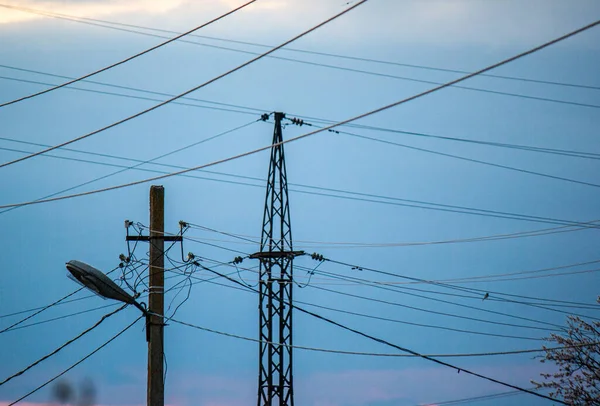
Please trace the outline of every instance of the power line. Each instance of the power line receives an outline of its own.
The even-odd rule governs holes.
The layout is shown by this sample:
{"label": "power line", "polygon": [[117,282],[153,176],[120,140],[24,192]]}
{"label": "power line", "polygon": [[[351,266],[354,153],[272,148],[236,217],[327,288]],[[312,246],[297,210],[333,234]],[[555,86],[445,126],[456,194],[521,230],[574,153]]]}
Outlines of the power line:
{"label": "power line", "polygon": [[[242,129],[254,124],[257,120],[254,120],[247,123],[225,131],[199,141],[193,143],[184,147],[173,150],[148,160],[140,160],[135,165],[122,167],[122,169],[78,184],[40,198],[35,201],[39,201],[53,197],[64,193],[116,175],[132,169],[136,169],[145,164],[148,164],[160,159],[209,141]],[[0,212],[0,214],[16,209],[21,206],[16,206],[7,209]],[[72,160],[71,158],[62,157],[53,155],[45,155],[54,158]],[[116,165],[106,164],[109,166],[114,166]],[[76,160],[79,161],[86,161],[84,160]]]}
{"label": "power line", "polygon": [[[350,124],[349,127],[414,136],[481,145],[513,149],[518,150],[564,156],[597,160],[600,159],[600,154],[588,152],[515,144],[495,142],[455,137],[444,136],[419,132],[392,129],[366,125]],[[181,98],[183,99],[229,107],[227,108],[201,105],[189,103],[177,102],[173,102],[173,104],[206,109],[249,115],[263,110],[255,108],[226,103],[221,103],[208,100],[186,97]],[[114,96],[159,102],[165,100],[147,97],[75,87],[67,87],[69,89]],[[175,96],[169,93],[159,92],[127,86],[116,85],[104,82],[92,81],[84,81],[83,82],[105,86],[158,95],[169,97]],[[0,64],[2,68],[67,79],[72,79],[72,77],[47,73],[39,71]],[[47,86],[55,86],[54,84],[43,82],[4,76],[0,76],[1,79]],[[334,123],[330,120],[303,116],[299,115],[298,117],[309,119],[324,123]]]}
{"label": "power line", "polygon": [[[323,260],[342,265],[355,269],[372,272],[411,281],[415,283],[432,285],[448,289],[457,290],[470,293],[474,293],[478,295],[476,298],[481,298],[481,295],[493,293],[499,295],[505,295],[504,293],[500,292],[470,288],[461,287],[439,281],[412,277],[400,274],[367,267],[363,267],[325,258]],[[591,306],[583,303],[563,301],[543,298],[536,298],[519,295],[507,295],[505,296],[509,296],[544,301],[565,304],[576,305],[579,307],[600,309],[596,304]],[[567,268],[600,262],[600,260],[591,261],[533,271],[525,271],[520,273],[532,273]],[[371,281],[359,278],[351,277],[343,277],[346,279],[353,279],[362,282],[368,282],[377,284],[386,285],[386,283],[382,283],[378,281]],[[524,304],[524,302],[519,302],[501,298],[503,301],[507,301],[515,303]],[[337,274],[330,273],[333,277],[338,278],[341,276]],[[393,282],[391,286],[397,286]],[[411,288],[403,287],[407,289],[413,289]],[[514,275],[518,273],[510,273]]]}
{"label": "power line", "polygon": [[[187,35],[218,21],[255,2],[257,0],[250,0],[250,1],[220,16],[175,37],[171,38],[164,42],[122,60],[78,78],[39,92],[0,104],[0,108],[28,99],[53,91],[77,82],[113,68],[148,53],[177,40]],[[18,7],[0,4],[0,7],[12,9],[19,9]]]}
{"label": "power line", "polygon": [[[403,286],[391,285],[377,281],[373,281],[360,278],[350,277],[343,276],[335,273],[322,271],[315,271],[322,275],[328,275],[333,279],[349,281],[353,284],[357,284],[362,286],[366,286],[420,298],[448,304],[456,306],[504,316],[557,327],[563,327],[556,324],[542,321],[538,319],[533,319],[508,313],[500,312],[484,308],[467,305],[460,303],[403,291],[404,290],[414,291],[437,295],[441,295],[471,299],[475,299],[481,302],[483,297],[489,300],[489,292],[484,292],[487,297],[482,294],[475,296],[464,295],[453,293],[434,291]],[[588,317],[595,320],[600,320],[596,317],[586,316],[569,311],[545,307],[544,305],[512,300],[502,298],[498,298],[494,301],[524,305],[562,314],[584,317]],[[475,293],[468,289],[451,285],[430,283],[433,285],[449,289],[453,289],[470,293]],[[586,306],[585,309],[592,310]]]}
{"label": "power line", "polygon": [[[536,303],[520,302],[508,299],[500,298],[494,299],[497,301],[511,302],[521,304],[540,305],[564,307],[572,307],[581,309],[592,310],[600,309],[599,305],[579,302],[567,301],[562,300],[511,294],[497,291],[485,290],[473,288],[467,288],[444,283],[455,280],[465,282],[468,278],[464,278],[440,280],[427,280],[380,270],[374,268],[364,267],[327,258],[323,258],[323,261],[327,261],[349,267],[354,270],[369,271],[409,280],[411,282],[390,282],[372,281],[354,277],[348,277],[328,272],[320,271],[317,273],[333,275],[334,278],[348,280],[354,280],[360,282],[367,282],[380,285],[391,285],[393,286],[405,284],[429,284],[451,289],[477,294],[477,299],[481,299],[481,296],[485,293],[546,302],[549,303]],[[511,275],[536,273],[575,267],[600,262],[600,260],[589,261],[535,270],[515,272],[498,275]],[[207,243],[197,238],[184,235],[184,239],[243,255],[249,257],[248,253],[242,251],[230,249],[217,244]],[[409,288],[404,289],[415,290],[423,292],[444,294],[445,293]],[[296,267],[302,269],[312,272],[313,269],[296,265]],[[593,272],[600,270],[595,270],[576,271],[572,273]],[[485,278],[489,276],[476,276],[472,278]],[[474,298],[472,296],[454,295],[455,296]],[[556,276],[564,274],[551,274],[550,276]],[[490,275],[489,277],[493,277],[497,275]],[[494,300],[493,296],[490,300]]]}
{"label": "power line", "polygon": [[129,304],[126,304],[112,312],[105,315],[97,322],[92,326],[81,333],[72,339],[68,341],[50,353],[44,356],[20,371],[12,375],[0,382],[0,386],[8,382],[14,378],[19,376],[23,374],[40,363],[54,355],[86,334],[93,330],[97,327],[105,320],[115,314],[126,308]]}
{"label": "power line", "polygon": [[[431,84],[442,84],[439,82],[406,77],[340,66],[278,56],[268,56],[269,58],[314,66],[375,76]],[[53,13],[42,11],[23,8],[20,11],[31,12],[49,17],[71,21],[105,28],[159,38],[169,38],[169,37],[150,33],[91,22],[89,21],[101,21],[90,19],[70,16],[63,14]],[[528,99],[572,105],[585,107],[600,108],[600,106],[584,103],[526,95],[500,91],[462,86],[454,86],[454,87],[463,89],[507,96],[519,97]],[[256,52],[232,48],[186,40],[179,40],[181,42],[217,49],[252,55],[260,55]],[[461,73],[470,73],[464,71]],[[108,24],[116,24],[110,22]]]}
{"label": "power line", "polygon": [[[421,69],[454,73],[465,74],[471,73],[468,71],[427,66],[414,64],[410,64],[360,57],[352,56],[294,48],[285,47],[285,51],[339,58],[357,61]],[[480,76],[511,80],[520,81],[561,86],[587,89],[600,90],[598,86],[585,85],[562,82],[541,80],[511,76],[487,74],[483,74]],[[116,22],[70,15],[59,13],[48,13],[43,15],[49,16],[53,15],[73,18],[86,21],[90,21],[141,29],[172,34],[180,34],[176,31]],[[195,34],[191,34],[190,37],[194,37],[218,41],[248,45],[266,48],[270,48],[273,46],[253,42],[236,40]],[[35,13],[41,13],[44,12],[40,10],[20,8],[24,11]]]}
{"label": "power line", "polygon": [[52,303],[39,309],[38,311],[1,330],[0,329],[0,334],[12,329],[17,326],[24,322],[41,313],[49,308],[54,306],[60,303],[64,300],[68,298],[77,293],[83,289],[82,287],[72,292]]}
{"label": "power line", "polygon": [[[400,147],[419,151],[466,161],[499,168],[538,176],[587,186],[600,187],[600,184],[597,184],[559,176],[533,171],[506,165],[499,164],[453,154],[446,153],[425,148],[417,147],[392,141],[384,140],[372,137],[362,135],[341,130],[336,130],[336,132],[354,137]],[[318,128],[320,126],[314,126]]]}
{"label": "power line", "polygon": [[561,331],[558,329],[553,329],[545,327],[538,327],[534,326],[510,323],[496,321],[467,316],[421,308],[400,303],[359,295],[349,293],[321,287],[313,286],[313,289],[315,289],[350,297],[357,298],[368,301],[406,308],[417,311],[449,317],[480,322],[488,324],[506,326],[519,328],[532,329],[544,331]]}
{"label": "power line", "polygon": [[[473,73],[400,100],[376,109],[322,128],[267,146],[194,167],[164,175],[110,187],[56,198],[5,205],[0,206],[2,208],[40,203],[67,199],[99,193],[128,187],[174,176],[238,159],[266,150],[270,150],[273,146],[282,145],[303,139],[338,126],[346,124],[386,110],[425,96],[501,66],[536,52],[594,27],[600,24],[599,20],[562,36],[494,64],[488,66]],[[367,1],[363,0],[333,17],[305,32],[262,55],[265,55],[288,44],[298,38],[336,18]],[[249,64],[261,57],[257,57],[235,68],[231,72]],[[144,113],[141,112],[124,120],[128,120]],[[63,143],[53,148],[59,148],[68,144]],[[196,89],[193,89],[179,96],[184,96]],[[118,121],[105,129],[120,124]],[[212,80],[214,81],[228,73],[226,73]],[[49,150],[45,150],[35,154],[38,155]],[[70,141],[68,143],[74,142],[82,137]],[[155,109],[162,104],[151,107]],[[94,134],[90,133],[84,137]],[[24,157],[19,160],[28,159]],[[169,102],[168,99],[163,105]],[[5,166],[9,163],[0,166]]]}
{"label": "power line", "polygon": [[[298,187],[316,190],[319,192],[309,191],[291,188],[291,192],[320,196],[405,207],[434,210],[453,213],[484,216],[489,217],[554,224],[565,224],[587,228],[599,228],[589,222],[579,222],[548,217],[537,216],[493,210],[446,204],[386,196],[374,194],[302,184],[288,183]],[[144,164],[151,163],[158,166],[187,169],[183,166],[155,163],[154,161],[209,140],[240,129],[256,122],[253,121],[249,123],[201,141],[197,142],[148,160],[140,160],[105,154],[98,154],[84,151],[69,149],[63,150],[87,154],[103,156],[116,159],[127,160],[139,163],[133,166],[129,166],[49,154],[43,155],[50,158],[95,164],[104,166],[122,168],[121,170],[93,179],[43,197],[36,200],[43,200],[115,175],[133,169],[147,172],[167,174],[169,172],[147,169],[138,169]],[[190,175],[181,175],[190,178],[264,188],[264,186],[245,182],[236,182]],[[263,181],[259,178],[219,172],[203,171],[207,173],[236,178]],[[36,145],[40,144],[0,137],[0,140]],[[16,149],[0,147],[0,150],[29,154],[30,152]],[[322,191],[329,191],[340,194],[323,193]],[[411,202],[416,204],[409,204],[400,202]],[[11,210],[7,209],[0,213]],[[372,197],[373,199],[363,197]]]}
{"label": "power line", "polygon": [[[261,113],[265,110],[251,107],[213,101],[209,100],[190,97],[183,97],[180,99],[210,104],[229,108],[222,110],[244,114]],[[175,96],[174,94],[127,86],[104,82],[88,80],[82,80],[82,82],[92,84],[114,88],[162,96],[169,97]],[[64,79],[73,79],[73,77],[34,70],[0,64],[0,67],[7,69],[36,74]],[[137,98],[128,94],[105,92],[75,87],[67,87],[70,89],[101,93],[115,96],[130,97]],[[28,81],[22,79],[6,77],[2,77],[3,79],[21,81],[48,86],[55,86],[55,85],[42,82]],[[195,104],[183,104],[187,106],[198,107],[208,107]],[[158,99],[147,99],[154,101],[163,101]],[[175,101],[174,104],[182,104]]]}
{"label": "power line", "polygon": [[[508,391],[494,394],[465,398],[447,401],[438,402],[416,405],[419,406],[443,406],[450,405],[463,404],[494,399],[512,396],[523,393],[519,391]],[[531,390],[535,390],[537,388],[530,388]]]}
{"label": "power line", "polygon": [[[571,230],[571,226],[557,227],[512,233],[504,234],[499,234],[468,238],[433,241],[413,242],[401,242],[379,243],[342,242],[330,242],[303,240],[295,240],[296,242],[312,244],[321,247],[324,245],[336,245],[347,246],[351,248],[360,247],[402,247],[409,246],[432,245],[457,243],[476,242],[481,241],[496,240],[516,238],[522,238],[530,236],[534,236],[576,231],[584,229],[582,228]],[[240,234],[230,234],[236,238],[240,238]],[[595,223],[596,221],[582,223],[587,225]],[[303,247],[307,247],[307,245],[300,245]],[[330,249],[336,247],[327,247]]]}
{"label": "power line", "polygon": [[451,368],[459,372],[464,372],[470,375],[521,391],[527,393],[543,398],[561,403],[567,405],[566,402],[538,393],[486,376],[467,369],[461,368],[454,365],[420,353],[392,343],[383,339],[365,333],[353,328],[351,328],[327,318],[306,310],[294,305],[290,304],[293,307],[303,313],[310,315],[333,325],[362,336],[369,339],[413,355],[438,364],[444,366]]}
{"label": "power line", "polygon": [[[543,398],[561,403],[567,405],[566,402],[538,393],[487,376],[462,368],[456,366],[440,360],[392,343],[383,339],[379,338],[349,327],[330,319],[299,307],[291,303],[286,303],[286,304],[303,313],[310,315],[335,326],[362,336],[369,339],[391,347],[401,351],[456,370],[460,373],[461,371],[474,376],[505,386]],[[246,286],[240,282],[226,276],[209,268],[203,268],[224,277],[239,285],[258,293],[255,289]],[[280,300],[277,296],[275,300]]]}
{"label": "power line", "polygon": [[[66,89],[86,92],[127,98],[148,101],[161,102],[165,100],[163,99],[132,95],[121,93],[112,92],[69,86],[66,87]],[[242,110],[238,110],[220,107],[208,106],[201,105],[190,103],[179,102],[175,101],[170,104],[220,111],[249,115],[253,115],[256,113]],[[24,83],[48,86],[55,86],[50,83],[3,76],[0,76],[0,79]],[[188,100],[198,100],[200,99],[186,98],[181,98]]]}
{"label": "power line", "polygon": [[[413,354],[401,354],[379,353],[338,350],[286,344],[276,343],[225,332],[169,318],[169,321],[197,329],[215,334],[248,341],[291,348],[312,351],[348,355],[372,356],[381,357],[396,357],[400,358],[413,357],[420,357]],[[568,349],[597,345],[599,342],[568,346],[541,349],[531,349],[507,351],[478,353],[458,353],[428,354],[427,357],[448,358],[471,357],[498,356],[513,355],[535,353]]]}
{"label": "power line", "polygon": [[134,321],[122,330],[100,346],[90,353],[72,365],[68,368],[44,383],[34,389],[15,401],[9,404],[8,406],[12,406],[18,403],[49,384],[80,364],[86,360],[100,350],[106,346],[130,328],[145,316],[140,316]]}
{"label": "power line", "polygon": [[[5,333],[5,332],[13,329],[17,326],[39,314],[52,307],[57,305],[61,303],[66,299],[70,297],[84,289],[85,288],[81,287],[65,296],[46,306],[38,308],[34,310],[39,310],[34,313],[7,327],[2,330],[0,330],[0,334]],[[106,274],[108,275],[115,271],[119,267],[115,267]],[[0,316],[0,318],[6,317],[10,315]],[[23,312],[21,312],[12,314],[11,315],[15,315]],[[80,300],[79,298],[74,300]]]}
{"label": "power line", "polygon": [[[213,78],[180,94],[139,112],[99,129],[46,149],[12,161],[0,164],[0,168],[29,159],[34,157],[68,145],[122,124],[159,108],[169,103],[187,95],[227,76],[253,63],[274,52],[327,24],[366,2],[368,0],[362,0],[338,13],[333,16],[277,46],[264,53],[257,56]],[[250,4],[257,0],[252,0],[246,4]]]}
{"label": "power line", "polygon": [[[450,331],[461,333],[470,334],[481,335],[504,338],[539,341],[539,338],[501,334],[464,329],[460,329],[432,324],[428,324],[416,323],[397,319],[393,319],[356,312],[341,309],[322,305],[314,303],[305,302],[300,300],[294,300],[297,303],[345,314],[377,320],[421,327]],[[220,286],[242,291],[251,292],[246,289],[244,289],[237,287],[216,282],[213,280],[222,276],[218,276],[210,279],[204,279],[194,276],[189,277],[197,281],[192,283],[195,284],[205,282]],[[217,266],[224,265],[232,266],[234,265],[222,263],[206,258],[205,259],[218,264]],[[233,272],[229,274],[225,274],[226,278],[237,273],[238,272]],[[242,268],[243,271],[251,271],[251,269],[246,268]],[[241,282],[248,287],[247,283]]]}

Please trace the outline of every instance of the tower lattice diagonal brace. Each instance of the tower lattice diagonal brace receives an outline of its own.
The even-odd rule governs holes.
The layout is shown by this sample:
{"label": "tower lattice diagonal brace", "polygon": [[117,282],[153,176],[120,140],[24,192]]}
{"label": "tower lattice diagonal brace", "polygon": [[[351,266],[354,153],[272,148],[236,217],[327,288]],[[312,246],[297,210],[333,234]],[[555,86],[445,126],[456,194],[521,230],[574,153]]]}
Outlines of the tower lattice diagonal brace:
{"label": "tower lattice diagonal brace", "polygon": [[292,341],[292,296],[292,267],[293,259],[292,240],[284,149],[284,145],[274,145],[283,141],[281,120],[286,116],[278,112],[274,113],[275,124],[267,184],[260,252],[256,254],[260,257],[259,305],[259,363],[258,406],[293,406]]}

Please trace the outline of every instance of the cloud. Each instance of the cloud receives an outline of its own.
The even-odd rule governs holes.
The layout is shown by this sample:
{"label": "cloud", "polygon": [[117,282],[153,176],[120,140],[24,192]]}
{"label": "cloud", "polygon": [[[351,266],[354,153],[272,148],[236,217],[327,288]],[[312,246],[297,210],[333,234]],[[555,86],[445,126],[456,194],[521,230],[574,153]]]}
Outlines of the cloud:
{"label": "cloud", "polygon": [[[182,5],[186,0],[131,0],[125,1],[103,0],[71,1],[56,1],[24,0],[14,5],[20,7],[76,16],[94,17],[98,18],[130,13],[142,13],[148,15],[165,13],[174,9]],[[13,9],[2,8],[0,12],[0,24],[15,23],[45,18],[41,15]]]}

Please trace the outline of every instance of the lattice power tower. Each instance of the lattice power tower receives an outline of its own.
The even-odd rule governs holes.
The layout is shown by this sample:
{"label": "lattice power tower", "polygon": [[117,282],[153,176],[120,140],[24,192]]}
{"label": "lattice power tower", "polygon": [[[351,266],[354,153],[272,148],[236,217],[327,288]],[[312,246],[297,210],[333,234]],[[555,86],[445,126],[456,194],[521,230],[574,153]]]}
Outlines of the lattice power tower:
{"label": "lattice power tower", "polygon": [[281,121],[285,118],[285,114],[276,112],[274,116],[275,124],[267,184],[260,251],[249,257],[260,259],[259,306],[259,335],[260,339],[259,352],[258,406],[293,406],[292,339],[292,265],[294,256],[302,253],[293,251],[284,150],[284,146],[278,143],[283,142]]}

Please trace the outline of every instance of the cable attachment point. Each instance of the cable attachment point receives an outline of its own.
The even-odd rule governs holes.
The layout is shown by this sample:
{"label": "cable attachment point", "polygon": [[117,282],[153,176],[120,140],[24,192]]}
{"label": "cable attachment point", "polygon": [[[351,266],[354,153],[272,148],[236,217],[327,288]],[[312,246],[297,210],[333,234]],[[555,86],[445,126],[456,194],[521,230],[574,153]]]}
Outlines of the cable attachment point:
{"label": "cable attachment point", "polygon": [[350,269],[354,270],[363,271],[363,268],[356,266],[354,266]]}
{"label": "cable attachment point", "polygon": [[339,134],[341,133],[337,130],[331,129],[329,129],[326,131],[338,134]]}
{"label": "cable attachment point", "polygon": [[313,260],[321,261],[321,262],[325,260],[324,256],[320,254],[316,253],[311,254],[311,256]]}
{"label": "cable attachment point", "polygon": [[290,118],[291,123],[297,125],[297,126],[301,126],[304,125],[304,120],[296,118],[292,118],[291,120]]}
{"label": "cable attachment point", "polygon": [[265,121],[267,121],[268,120],[270,115],[266,113],[265,113],[261,115],[260,120]]}
{"label": "cable attachment point", "polygon": [[180,229],[184,229],[185,228],[187,229],[189,226],[190,225],[186,222],[182,220],[180,220],[179,223]]}
{"label": "cable attachment point", "polygon": [[232,262],[234,264],[241,264],[243,262],[243,258],[241,256],[237,256],[237,258],[236,256]]}
{"label": "cable attachment point", "polygon": [[129,220],[125,220],[124,223],[125,228],[128,229],[133,223],[133,222]]}

